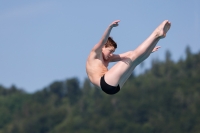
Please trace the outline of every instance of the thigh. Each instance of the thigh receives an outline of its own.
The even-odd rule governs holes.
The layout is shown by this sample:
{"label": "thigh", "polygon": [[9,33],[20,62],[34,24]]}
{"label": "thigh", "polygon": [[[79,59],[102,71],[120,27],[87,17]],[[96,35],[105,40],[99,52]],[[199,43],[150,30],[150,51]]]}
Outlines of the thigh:
{"label": "thigh", "polygon": [[112,86],[115,86],[120,85],[121,89],[123,85],[132,73],[134,69],[137,65],[136,61],[133,61],[129,58],[127,58],[125,59],[121,61],[120,61],[113,66],[105,75],[105,79],[106,83]]}

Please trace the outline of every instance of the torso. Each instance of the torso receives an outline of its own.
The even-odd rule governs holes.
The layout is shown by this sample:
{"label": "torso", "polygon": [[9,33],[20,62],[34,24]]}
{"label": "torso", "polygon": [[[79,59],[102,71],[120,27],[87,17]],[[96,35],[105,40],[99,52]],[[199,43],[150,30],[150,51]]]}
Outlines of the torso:
{"label": "torso", "polygon": [[92,51],[89,56],[87,60],[86,67],[86,71],[89,78],[92,83],[96,86],[100,88],[100,78],[108,71],[107,67],[109,62],[107,61],[106,63],[103,59],[103,58],[102,54],[96,55],[95,52]]}

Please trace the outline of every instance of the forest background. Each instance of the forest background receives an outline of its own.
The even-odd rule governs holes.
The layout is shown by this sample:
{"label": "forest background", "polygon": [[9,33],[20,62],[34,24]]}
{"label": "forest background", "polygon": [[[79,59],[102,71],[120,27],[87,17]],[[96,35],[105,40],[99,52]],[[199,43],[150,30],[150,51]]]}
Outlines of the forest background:
{"label": "forest background", "polygon": [[157,59],[152,60],[152,67],[139,75],[132,74],[120,92],[114,95],[107,95],[99,89],[93,87],[87,78],[86,78],[82,86],[77,77],[70,78],[63,81],[56,81],[52,83],[47,87],[33,93],[27,93],[23,90],[14,86],[7,88],[1,85],[0,88],[0,133],[85,133],[122,133],[132,133],[130,132],[142,133],[199,133],[200,129],[200,76],[200,52],[196,53],[192,53],[189,46],[185,48],[185,56],[187,57],[176,62],[172,60],[170,51],[166,51],[165,60],[161,61]]}

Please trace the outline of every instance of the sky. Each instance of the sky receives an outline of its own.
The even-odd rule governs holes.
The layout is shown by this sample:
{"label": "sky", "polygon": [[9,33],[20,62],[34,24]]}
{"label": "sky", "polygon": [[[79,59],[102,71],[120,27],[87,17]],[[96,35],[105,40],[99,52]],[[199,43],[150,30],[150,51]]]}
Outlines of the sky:
{"label": "sky", "polygon": [[[120,20],[119,26],[112,29],[111,35],[118,45],[116,50],[116,54],[122,53],[128,51],[133,50],[145,40],[161,22],[167,19],[172,23],[171,28],[164,39],[160,40],[158,44],[161,48],[144,61],[144,69],[139,66],[135,69],[134,73],[141,73],[143,70],[151,67],[151,61],[154,59],[164,60],[166,51],[169,50],[174,61],[178,61],[180,58],[184,58],[186,46],[191,48],[192,53],[196,53],[200,51],[200,0],[194,0],[187,1],[179,0],[170,1],[162,0],[104,0],[99,1],[89,0],[40,0],[29,1],[25,0],[1,0],[0,3],[0,86],[9,87],[13,85],[30,93],[40,90],[56,81],[63,81],[70,78],[77,77],[82,83],[87,76],[85,66],[88,55],[93,46],[99,41],[108,25],[115,20]],[[109,67],[114,66],[113,62]]]}

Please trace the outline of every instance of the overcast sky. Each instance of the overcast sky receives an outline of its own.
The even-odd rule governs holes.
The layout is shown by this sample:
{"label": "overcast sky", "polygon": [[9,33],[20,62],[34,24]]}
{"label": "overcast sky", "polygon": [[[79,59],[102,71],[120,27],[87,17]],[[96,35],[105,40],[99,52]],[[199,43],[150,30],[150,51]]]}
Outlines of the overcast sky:
{"label": "overcast sky", "polygon": [[[168,19],[172,24],[171,28],[166,38],[161,40],[158,44],[161,48],[158,52],[154,53],[144,62],[145,68],[149,68],[152,60],[156,58],[164,60],[166,49],[171,52],[173,61],[177,61],[185,56],[185,49],[188,44],[194,54],[200,51],[200,0],[186,0],[188,1],[178,0],[169,1],[163,0],[101,0],[102,1],[87,0],[83,1],[79,0],[36,0],[32,1],[18,0],[1,0],[0,5],[0,85],[7,87],[14,85],[28,92],[33,92],[42,89],[57,80],[61,81],[73,77],[78,77],[81,82],[87,77],[85,70],[85,63],[88,55],[92,47],[98,42],[108,25],[115,20],[121,20],[118,27],[112,29],[111,35],[118,44],[118,48],[115,53],[122,53],[134,49],[148,37],[151,33],[163,20]],[[142,72],[141,68],[138,66],[134,73]]]}

